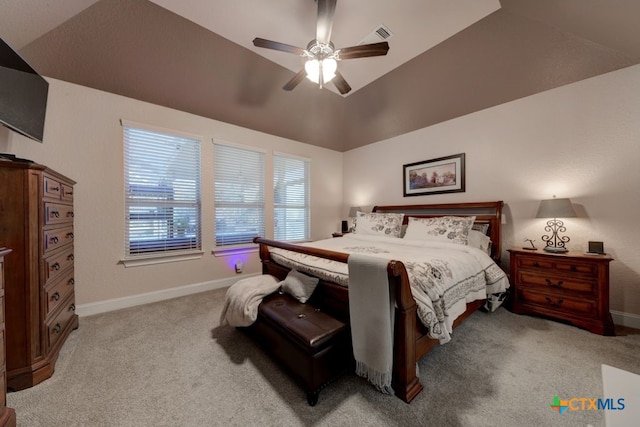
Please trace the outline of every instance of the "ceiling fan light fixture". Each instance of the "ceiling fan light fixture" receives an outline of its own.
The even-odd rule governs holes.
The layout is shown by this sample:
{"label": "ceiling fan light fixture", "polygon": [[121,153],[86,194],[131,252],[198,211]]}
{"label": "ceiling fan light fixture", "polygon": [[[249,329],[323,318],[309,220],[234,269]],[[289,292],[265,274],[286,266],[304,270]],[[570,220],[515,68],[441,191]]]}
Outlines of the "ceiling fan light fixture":
{"label": "ceiling fan light fixture", "polygon": [[327,83],[334,79],[337,68],[337,61],[333,58],[326,58],[322,60],[314,59],[307,60],[305,63],[305,69],[308,79],[315,83],[319,83],[321,73],[323,83]]}
{"label": "ceiling fan light fixture", "polygon": [[319,83],[320,67],[320,62],[316,59],[310,59],[305,62],[305,70],[307,74],[308,79],[315,83]]}

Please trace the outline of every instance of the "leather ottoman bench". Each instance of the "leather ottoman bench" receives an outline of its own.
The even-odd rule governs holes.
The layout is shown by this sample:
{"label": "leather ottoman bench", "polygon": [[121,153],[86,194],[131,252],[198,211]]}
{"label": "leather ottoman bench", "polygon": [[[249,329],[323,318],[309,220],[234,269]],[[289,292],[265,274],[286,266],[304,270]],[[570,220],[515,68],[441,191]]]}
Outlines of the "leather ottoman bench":
{"label": "leather ottoman bench", "polygon": [[264,298],[259,307],[256,322],[247,329],[267,350],[279,362],[304,385],[309,405],[313,406],[317,403],[319,392],[331,381],[354,366],[349,329],[345,323],[310,305],[301,303],[287,294],[275,293]]}

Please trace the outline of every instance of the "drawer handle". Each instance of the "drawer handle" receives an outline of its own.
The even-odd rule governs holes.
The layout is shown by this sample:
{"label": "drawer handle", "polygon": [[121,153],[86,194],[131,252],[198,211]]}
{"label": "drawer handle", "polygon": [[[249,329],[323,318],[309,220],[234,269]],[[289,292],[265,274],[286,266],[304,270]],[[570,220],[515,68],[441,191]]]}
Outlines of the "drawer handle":
{"label": "drawer handle", "polygon": [[53,191],[60,191],[60,187],[51,187],[50,190]]}
{"label": "drawer handle", "polygon": [[301,319],[306,317],[306,315],[302,313],[300,315],[299,313],[297,317]]}
{"label": "drawer handle", "polygon": [[540,266],[538,262],[534,262],[533,265],[535,267],[539,267]]}
{"label": "drawer handle", "polygon": [[71,260],[70,261],[74,260],[74,254],[71,254],[67,256],[67,260]]}
{"label": "drawer handle", "polygon": [[61,268],[59,263],[57,262],[53,264],[51,268],[54,270],[58,271]]}
{"label": "drawer handle", "polygon": [[67,211],[67,217],[72,217],[72,218],[74,217],[74,213],[73,211],[69,211],[68,213]]}
{"label": "drawer handle", "polygon": [[58,334],[60,333],[62,329],[60,324],[58,323],[54,326],[53,331],[54,333]]}
{"label": "drawer handle", "polygon": [[53,217],[58,218],[60,217],[60,215],[58,211],[51,211],[51,214],[49,214]]}
{"label": "drawer handle", "polygon": [[75,284],[75,282],[74,278],[70,278],[67,283],[67,284],[71,286]]}
{"label": "drawer handle", "polygon": [[66,192],[65,194],[71,196],[73,195],[73,191],[68,191],[70,192]]}
{"label": "drawer handle", "polygon": [[557,283],[553,283],[550,279],[546,278],[545,277],[545,282],[546,280],[547,284],[553,287],[561,287],[563,284],[563,280],[559,280]]}
{"label": "drawer handle", "polygon": [[577,267],[575,265],[571,265],[570,268],[571,271],[577,271]]}
{"label": "drawer handle", "polygon": [[560,299],[556,302],[552,301],[551,298],[547,297],[545,297],[545,298],[550,305],[555,307],[559,306],[564,302],[562,301],[564,300]]}
{"label": "drawer handle", "polygon": [[66,238],[70,238],[73,239],[74,237],[74,233],[72,232],[70,232],[66,234]]}
{"label": "drawer handle", "polygon": [[60,296],[59,292],[56,291],[52,296],[51,299],[55,301],[58,301],[60,298]]}
{"label": "drawer handle", "polygon": [[74,311],[75,313],[76,307],[74,303],[73,303],[69,306],[68,311]]}
{"label": "drawer handle", "polygon": [[50,238],[50,242],[54,244],[57,244],[59,240],[57,236],[54,236]]}

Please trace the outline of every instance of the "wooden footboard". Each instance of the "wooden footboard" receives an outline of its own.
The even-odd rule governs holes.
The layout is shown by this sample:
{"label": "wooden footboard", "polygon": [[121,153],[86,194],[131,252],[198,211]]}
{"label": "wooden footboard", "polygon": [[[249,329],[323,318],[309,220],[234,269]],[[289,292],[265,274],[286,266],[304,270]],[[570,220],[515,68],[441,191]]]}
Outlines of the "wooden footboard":
{"label": "wooden footboard", "polygon": [[[438,345],[438,341],[428,337],[426,329],[418,319],[416,303],[412,295],[407,272],[403,263],[399,261],[390,261],[387,268],[389,282],[395,292],[395,319],[393,375],[392,385],[397,396],[406,402],[410,402],[423,388],[416,375],[416,362],[432,348]],[[379,213],[405,213],[404,222],[405,226],[409,216],[413,217],[430,218],[444,215],[473,216],[475,225],[481,226],[492,241],[491,256],[497,263],[501,258],[501,226],[503,201],[459,203],[425,205],[377,206],[372,211]],[[270,274],[283,280],[290,269],[273,262],[268,247],[276,247],[344,263],[348,262],[348,254],[342,253],[259,238],[255,238],[254,242],[260,244],[260,255],[264,274]],[[349,323],[348,289],[330,281],[320,280],[319,284],[310,301],[336,317]],[[483,300],[467,304],[467,310],[453,322],[455,327],[484,304]]]}
{"label": "wooden footboard", "polygon": [[[390,261],[387,267],[389,283],[395,294],[395,320],[393,376],[392,385],[396,395],[407,403],[411,401],[423,388],[416,375],[416,363],[421,352],[417,351],[416,344],[423,336],[424,332],[418,326],[417,308],[415,300],[412,296],[407,273],[404,264],[399,261]],[[276,247],[345,263],[348,261],[348,254],[279,242],[258,237],[253,240],[260,245],[260,256],[263,268],[263,274],[269,274],[282,280],[286,277],[289,269],[274,262],[270,255],[268,247]],[[331,314],[347,322],[349,321],[348,290],[343,286],[321,279],[310,302],[317,305]]]}

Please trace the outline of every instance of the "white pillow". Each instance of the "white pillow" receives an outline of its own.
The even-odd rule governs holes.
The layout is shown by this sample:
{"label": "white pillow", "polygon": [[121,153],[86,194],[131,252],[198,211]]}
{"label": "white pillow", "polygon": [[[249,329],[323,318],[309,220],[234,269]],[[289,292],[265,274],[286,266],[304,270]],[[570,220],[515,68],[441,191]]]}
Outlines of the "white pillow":
{"label": "white pillow", "polygon": [[491,239],[485,234],[479,231],[473,229],[469,231],[468,238],[468,245],[472,247],[477,248],[483,251],[489,255],[491,255]]}
{"label": "white pillow", "polygon": [[319,279],[301,273],[294,269],[288,273],[288,274],[284,281],[281,282],[282,290],[295,298],[302,303],[306,303],[313,293],[319,281]]}
{"label": "white pillow", "polygon": [[466,217],[444,216],[443,217],[427,218],[423,218],[409,217],[407,229],[404,236],[405,239],[420,240],[433,240],[444,241],[458,244],[467,245],[468,234],[472,227],[475,220],[475,216]]}
{"label": "white pillow", "polygon": [[402,223],[404,218],[404,214],[386,213],[369,213],[357,212],[357,215],[355,219],[355,234],[372,235],[379,235],[391,237],[401,237]]}

